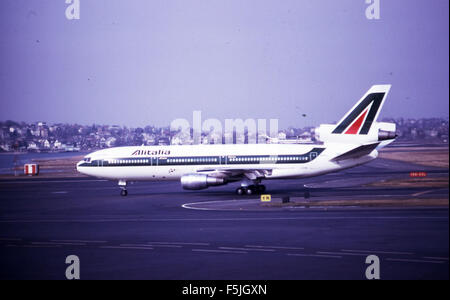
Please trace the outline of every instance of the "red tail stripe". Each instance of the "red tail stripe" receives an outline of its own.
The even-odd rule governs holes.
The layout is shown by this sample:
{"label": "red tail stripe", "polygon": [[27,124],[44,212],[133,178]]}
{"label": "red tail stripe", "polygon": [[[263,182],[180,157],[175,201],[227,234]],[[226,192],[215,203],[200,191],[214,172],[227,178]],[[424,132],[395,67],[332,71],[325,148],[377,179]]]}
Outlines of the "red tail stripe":
{"label": "red tail stripe", "polygon": [[355,121],[345,133],[346,134],[357,134],[363,122],[368,111],[368,109],[366,109],[366,111]]}

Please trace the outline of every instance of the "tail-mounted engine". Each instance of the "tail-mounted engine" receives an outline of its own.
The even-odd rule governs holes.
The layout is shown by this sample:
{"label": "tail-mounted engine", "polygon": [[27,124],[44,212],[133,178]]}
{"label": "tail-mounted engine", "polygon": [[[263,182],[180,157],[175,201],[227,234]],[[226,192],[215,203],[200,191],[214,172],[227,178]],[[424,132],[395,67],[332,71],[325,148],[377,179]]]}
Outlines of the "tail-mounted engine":
{"label": "tail-mounted engine", "polygon": [[336,125],[327,124],[323,124],[315,130],[316,139],[323,142],[357,143],[364,144],[379,141],[393,140],[397,137],[396,132],[396,123],[374,122],[370,130],[367,134],[334,134],[333,131]]}

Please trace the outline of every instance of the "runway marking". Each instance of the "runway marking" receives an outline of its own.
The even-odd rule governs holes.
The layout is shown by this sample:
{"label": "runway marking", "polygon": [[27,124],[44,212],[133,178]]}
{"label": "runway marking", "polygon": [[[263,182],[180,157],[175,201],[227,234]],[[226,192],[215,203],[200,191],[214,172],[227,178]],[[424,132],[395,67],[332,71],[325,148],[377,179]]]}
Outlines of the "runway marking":
{"label": "runway marking", "polygon": [[440,260],[447,260],[448,262],[449,258],[447,257],[422,257],[425,259]]}
{"label": "runway marking", "polygon": [[159,244],[149,243],[149,246],[155,247],[159,247],[174,248],[181,248],[184,246],[178,245],[169,245]]}
{"label": "runway marking", "polygon": [[32,181],[0,181],[0,184],[15,184],[34,183],[78,183],[83,182],[81,183],[96,182],[105,182],[109,180],[53,180],[33,181],[35,180]]}
{"label": "runway marking", "polygon": [[239,200],[233,199],[231,200],[225,200],[207,201],[199,202],[187,203],[180,206],[186,209],[188,209],[206,211],[235,211],[238,209],[234,208],[214,208],[196,207],[192,207],[192,205],[221,203],[225,203],[228,204],[233,202],[237,202],[241,204],[248,203],[258,202],[259,204],[260,200],[258,199],[243,199]]}
{"label": "runway marking", "polygon": [[193,242],[147,242],[150,244],[157,244],[180,245],[185,245],[202,246],[207,246],[211,245],[209,243]]}
{"label": "runway marking", "polygon": [[60,245],[24,245],[20,247],[31,248],[57,248],[62,246]]}
{"label": "runway marking", "polygon": [[[236,200],[234,199],[232,200],[225,200],[209,201],[186,203],[181,205],[182,208],[201,211],[256,211],[258,210],[258,207],[243,208],[239,206],[239,207],[230,208],[229,206],[225,206],[221,208],[211,207],[202,207],[206,205],[207,206],[216,203],[223,203],[227,205],[231,203],[237,202],[240,204],[255,203],[259,203],[259,199]],[[314,207],[315,208],[329,208],[333,209],[340,208],[359,208],[364,203],[360,203],[349,206],[342,206],[338,205],[326,206],[327,205]],[[398,197],[398,194],[376,194],[375,198],[377,197],[381,199],[393,197]],[[306,206],[289,206],[284,208],[295,209],[304,209]],[[388,219],[393,217],[370,217],[376,219]],[[360,217],[354,217],[354,219],[360,219]],[[436,190],[430,190],[429,192],[438,191]],[[196,205],[200,205],[201,207],[195,207]],[[409,217],[403,217],[406,218],[411,218]],[[364,201],[364,199],[361,200]]]}
{"label": "runway marking", "polygon": [[[398,197],[403,195],[393,194],[379,194],[377,195],[376,195],[373,197],[375,201],[376,199],[377,201],[376,197],[381,197],[379,198],[384,197],[382,198],[390,197],[388,198],[394,197]],[[363,199],[362,201],[364,201]]]}
{"label": "runway marking", "polygon": [[287,256],[292,256],[307,257],[311,257],[328,258],[337,258],[341,259],[342,257],[343,256],[329,255],[313,254],[287,254]]}
{"label": "runway marking", "polygon": [[120,244],[120,247],[137,247],[148,248],[153,249],[151,245],[143,244]]}
{"label": "runway marking", "polygon": [[[364,178],[355,183],[349,184],[347,179],[335,179],[333,178],[329,180],[324,181],[312,182],[305,184],[304,183],[304,187],[309,188],[342,188],[359,187],[365,184],[367,184],[378,180],[378,177],[373,178],[364,177]],[[342,174],[337,174],[334,176],[341,175],[342,177]]]}
{"label": "runway marking", "polygon": [[332,255],[336,255],[353,256],[362,256],[366,257],[367,255],[368,254],[358,253],[349,253],[337,252],[321,251],[320,251],[315,252],[319,254]]}
{"label": "runway marking", "polygon": [[189,207],[192,205],[205,204],[205,203],[209,204],[216,203],[227,202],[225,203],[237,202],[241,203],[246,202],[253,202],[256,200],[254,199],[251,199],[247,200],[222,200],[212,201],[198,202],[188,203],[181,205],[182,207],[186,209],[201,210],[211,211],[212,210],[221,211],[234,210],[236,209],[228,209],[224,208],[224,209],[207,208]]}
{"label": "runway marking", "polygon": [[22,241],[22,239],[18,238],[0,238],[0,241]]}
{"label": "runway marking", "polygon": [[186,222],[190,221],[197,222],[212,221],[216,222],[229,221],[278,221],[301,220],[375,220],[448,220],[448,216],[439,217],[421,216],[408,216],[404,217],[400,216],[392,216],[394,217],[382,216],[378,217],[374,216],[348,216],[344,217],[289,217],[245,218],[191,218],[169,219],[48,219],[26,220],[21,219],[15,220],[0,220],[0,223],[99,223],[122,222]]}
{"label": "runway marking", "polygon": [[371,250],[353,250],[343,249],[340,251],[347,252],[352,252],[367,253],[372,254],[370,253],[386,254],[403,255],[414,255],[414,253],[408,252],[387,251]]}
{"label": "runway marking", "polygon": [[141,247],[135,246],[137,247],[129,246],[100,246],[100,248],[107,249],[127,249],[144,250],[154,250],[153,248],[149,247]]}
{"label": "runway marking", "polygon": [[433,261],[429,260],[411,259],[402,259],[389,258],[385,259],[388,261],[405,262],[421,263],[425,263],[442,264],[446,262],[442,261]]}
{"label": "runway marking", "polygon": [[222,250],[198,249],[192,249],[193,252],[204,252],[219,253],[223,253],[240,254],[248,254],[248,252],[242,251],[234,251]]}
{"label": "runway marking", "polygon": [[256,249],[246,248],[230,247],[217,247],[220,249],[226,250],[230,250],[247,251],[256,251],[269,252],[273,252],[276,250],[272,249],[262,249],[258,248]]}
{"label": "runway marking", "polygon": [[416,197],[426,194],[436,191],[438,191],[441,189],[431,189],[433,190],[428,190],[412,194],[410,195]]}
{"label": "runway marking", "polygon": [[86,244],[87,243],[71,242],[31,242],[31,244],[36,245],[70,245],[85,246]]}
{"label": "runway marking", "polygon": [[52,242],[61,242],[65,243],[63,242],[72,243],[107,243],[107,241],[102,241],[88,240],[90,241],[86,240],[49,240]]}
{"label": "runway marking", "polygon": [[271,248],[275,249],[290,250],[304,250],[304,248],[300,247],[291,247],[275,246],[271,246],[253,245],[245,245],[245,247],[256,248]]}

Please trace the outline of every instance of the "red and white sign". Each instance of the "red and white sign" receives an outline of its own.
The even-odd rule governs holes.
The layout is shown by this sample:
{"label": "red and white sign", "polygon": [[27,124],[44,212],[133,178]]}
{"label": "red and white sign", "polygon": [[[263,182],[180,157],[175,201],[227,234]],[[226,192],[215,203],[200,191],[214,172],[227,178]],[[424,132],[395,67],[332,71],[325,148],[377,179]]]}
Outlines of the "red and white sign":
{"label": "red and white sign", "polygon": [[419,171],[417,172],[410,172],[410,177],[426,177],[427,175],[427,173],[425,172]]}
{"label": "red and white sign", "polygon": [[25,175],[29,175],[33,176],[34,175],[38,175],[39,173],[39,165],[37,164],[25,164],[24,167],[24,173]]}

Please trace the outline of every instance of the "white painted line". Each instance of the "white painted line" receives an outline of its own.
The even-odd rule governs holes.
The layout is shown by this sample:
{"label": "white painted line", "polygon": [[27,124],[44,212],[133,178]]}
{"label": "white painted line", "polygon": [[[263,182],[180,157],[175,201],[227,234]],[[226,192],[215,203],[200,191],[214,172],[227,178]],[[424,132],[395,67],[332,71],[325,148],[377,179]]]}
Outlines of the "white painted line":
{"label": "white painted line", "polygon": [[443,261],[433,261],[429,260],[411,259],[402,259],[389,258],[385,259],[388,261],[405,262],[422,263],[430,263],[439,264],[446,263]]}
{"label": "white painted line", "polygon": [[192,205],[196,203],[187,203],[189,204],[184,204],[183,203],[182,208],[196,210],[203,210],[207,211],[211,210],[215,210],[216,209],[201,208],[191,207],[188,205]]}
{"label": "white painted line", "polygon": [[207,246],[211,245],[209,243],[195,242],[148,242],[148,244],[156,244],[179,245],[185,245],[202,246]]}
{"label": "white painted line", "polygon": [[157,247],[172,248],[181,248],[184,246],[178,245],[172,245],[156,244],[149,244],[149,246],[153,247]]}
{"label": "white painted line", "polygon": [[21,247],[30,248],[57,248],[62,246],[60,245],[24,245]]}
{"label": "white painted line", "polygon": [[422,257],[425,259],[440,260],[447,260],[448,262],[449,258],[447,257]]}
{"label": "white painted line", "polygon": [[48,219],[26,220],[22,219],[10,220],[0,220],[0,223],[104,223],[127,222],[186,222],[192,221],[195,222],[203,222],[207,221],[214,222],[233,221],[231,222],[242,221],[284,221],[301,220],[299,221],[308,220],[448,220],[448,216],[438,217],[416,216],[404,217],[400,216],[386,217],[387,216],[378,217],[364,216],[366,217],[349,216],[344,217],[277,217],[233,218],[191,218],[169,219],[139,219],[141,218],[133,219]]}
{"label": "white painted line", "polygon": [[340,251],[347,252],[356,252],[360,253],[377,254],[385,254],[402,255],[414,255],[414,253],[408,252],[387,251],[369,250],[353,250],[343,249]]}
{"label": "white painted line", "polygon": [[268,249],[254,248],[256,249],[247,248],[229,247],[218,247],[219,249],[228,250],[246,251],[256,251],[269,252],[273,252],[276,250],[272,249]]}
{"label": "white painted line", "polygon": [[143,244],[120,244],[121,247],[139,247],[148,248],[152,248],[152,246],[151,245]]}
{"label": "white painted line", "polygon": [[317,254],[333,255],[337,255],[352,256],[364,256],[364,257],[368,256],[367,254],[357,253],[350,253],[336,252],[322,251],[318,251]]}
{"label": "white painted line", "polygon": [[304,248],[300,247],[291,247],[275,246],[271,246],[253,245],[245,245],[245,247],[254,248],[268,248],[279,249],[284,250],[282,249],[289,250],[304,250]]}
{"label": "white painted line", "polygon": [[89,240],[49,240],[52,242],[58,242],[56,243],[60,242],[75,243],[107,243],[107,241],[103,241]]}
{"label": "white painted line", "polygon": [[33,242],[30,244],[37,245],[72,245],[85,246],[86,244],[87,243],[71,242]]}
{"label": "white painted line", "polygon": [[194,205],[221,203],[225,203],[228,204],[233,202],[237,202],[241,204],[245,202],[255,202],[259,203],[261,201],[258,199],[251,199],[247,200],[225,200],[209,201],[201,202],[187,203],[182,205],[183,208],[188,209],[196,210],[211,211],[224,211],[237,210],[234,208],[213,208],[195,207],[191,207]]}
{"label": "white painted line", "polygon": [[432,191],[436,191],[436,189],[432,189],[434,190],[428,190],[412,194],[410,195],[415,197],[419,196],[429,193],[434,192]]}
{"label": "white painted line", "polygon": [[10,180],[12,181],[0,181],[0,184],[15,184],[34,183],[77,183],[81,182],[85,183],[94,182],[105,182],[109,180],[47,180],[37,181],[33,180],[27,181],[16,181]]}
{"label": "white painted line", "polygon": [[192,249],[193,252],[202,252],[219,253],[223,253],[240,254],[246,254],[249,252],[241,251],[232,251],[222,250],[198,249]]}
{"label": "white painted line", "polygon": [[[374,199],[372,200],[377,200],[376,197],[391,198],[397,197],[400,195],[384,194],[378,194],[376,195],[372,196],[374,197],[370,197]],[[363,201],[364,201],[364,199],[360,200]]]}
{"label": "white painted line", "polygon": [[100,248],[107,249],[127,249],[144,250],[153,250],[153,248],[149,247],[140,247],[124,246],[100,246]]}
{"label": "white painted line", "polygon": [[328,255],[312,254],[287,254],[289,256],[293,256],[306,257],[310,257],[327,258],[342,258],[342,256]]}

